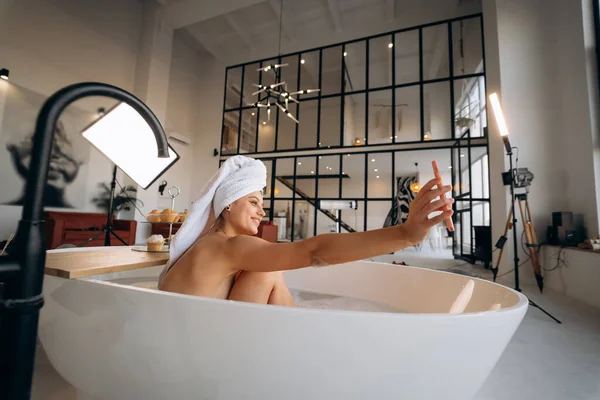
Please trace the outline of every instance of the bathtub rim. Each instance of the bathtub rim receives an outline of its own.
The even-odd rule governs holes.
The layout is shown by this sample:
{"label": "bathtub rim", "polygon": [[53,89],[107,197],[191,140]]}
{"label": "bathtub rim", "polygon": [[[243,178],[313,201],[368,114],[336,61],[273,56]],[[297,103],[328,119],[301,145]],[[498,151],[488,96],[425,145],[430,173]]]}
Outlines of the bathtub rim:
{"label": "bathtub rim", "polygon": [[[465,312],[456,314],[444,313],[401,313],[381,311],[367,311],[351,310],[329,309],[321,309],[306,307],[288,307],[276,305],[250,303],[224,299],[220,299],[200,296],[163,291],[156,289],[146,288],[123,284],[109,280],[103,280],[99,279],[95,276],[69,279],[53,276],[47,276],[56,279],[61,279],[65,281],[80,281],[119,287],[146,292],[153,294],[170,296],[208,303],[219,304],[232,304],[243,307],[257,309],[265,309],[278,310],[285,309],[292,312],[327,313],[330,315],[337,314],[348,316],[382,316],[421,319],[422,318],[466,318],[480,316],[484,314],[497,315],[508,313],[518,312],[519,309],[528,307],[529,301],[525,295],[511,288],[495,282],[491,282],[481,278],[471,277],[464,275],[465,279],[471,279],[481,281],[485,284],[492,284],[515,294],[519,300],[516,304],[510,307],[504,307],[497,310],[492,310],[473,312]],[[399,268],[408,268],[421,270],[425,269],[433,273],[456,274],[451,272],[438,270],[430,270],[425,268],[412,266],[402,266]],[[386,263],[368,261],[357,261],[372,264],[389,265]],[[320,268],[326,268],[331,266],[319,267]]]}

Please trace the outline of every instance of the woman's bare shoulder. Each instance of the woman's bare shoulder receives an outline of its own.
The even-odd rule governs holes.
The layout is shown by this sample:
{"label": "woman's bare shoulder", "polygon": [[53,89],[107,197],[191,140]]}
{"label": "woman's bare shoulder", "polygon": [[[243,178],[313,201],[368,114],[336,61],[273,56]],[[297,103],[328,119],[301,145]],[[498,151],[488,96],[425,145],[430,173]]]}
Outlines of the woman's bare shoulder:
{"label": "woman's bare shoulder", "polygon": [[204,236],[195,243],[191,249],[193,254],[197,255],[207,253],[214,253],[214,255],[217,255],[223,251],[226,245],[228,238],[227,236],[217,233],[209,233]]}

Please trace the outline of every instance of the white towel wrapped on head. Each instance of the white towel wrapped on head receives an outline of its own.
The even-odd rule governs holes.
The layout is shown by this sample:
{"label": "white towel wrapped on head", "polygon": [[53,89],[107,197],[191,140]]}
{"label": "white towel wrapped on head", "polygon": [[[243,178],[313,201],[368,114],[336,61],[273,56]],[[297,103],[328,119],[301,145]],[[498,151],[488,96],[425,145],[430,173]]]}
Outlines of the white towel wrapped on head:
{"label": "white towel wrapped on head", "polygon": [[237,200],[253,192],[262,191],[266,184],[267,171],[265,166],[261,161],[239,155],[227,159],[217,172],[202,189],[198,198],[193,203],[187,217],[177,233],[173,238],[170,248],[170,257],[168,262],[159,277],[159,283],[171,267],[198,239],[210,231],[217,218],[226,207]]}

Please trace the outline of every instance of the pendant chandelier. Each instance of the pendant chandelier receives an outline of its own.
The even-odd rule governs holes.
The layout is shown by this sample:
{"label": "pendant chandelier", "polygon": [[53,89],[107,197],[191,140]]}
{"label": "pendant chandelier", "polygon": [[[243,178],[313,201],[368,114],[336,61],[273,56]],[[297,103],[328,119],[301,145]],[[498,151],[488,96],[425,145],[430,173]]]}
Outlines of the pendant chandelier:
{"label": "pendant chandelier", "polygon": [[416,172],[416,178],[417,180],[410,185],[410,189],[412,192],[417,193],[420,191],[422,186],[421,185],[418,181],[418,163],[415,163]]}
{"label": "pendant chandelier", "polygon": [[[266,108],[267,112],[267,120],[270,121],[271,117],[271,107],[276,106],[288,117],[298,124],[299,122],[288,109],[288,105],[290,101],[299,104],[298,100],[292,96],[317,92],[321,89],[306,89],[293,92],[288,92],[287,83],[281,81],[281,68],[289,65],[286,63],[284,64],[271,64],[257,69],[257,71],[270,72],[274,73],[275,77],[274,83],[270,85],[252,84],[259,89],[251,95],[258,96],[258,100],[254,103],[249,104],[249,106],[260,108]],[[280,0],[280,14],[279,40],[278,59],[281,55],[282,19],[283,21],[283,0]]]}

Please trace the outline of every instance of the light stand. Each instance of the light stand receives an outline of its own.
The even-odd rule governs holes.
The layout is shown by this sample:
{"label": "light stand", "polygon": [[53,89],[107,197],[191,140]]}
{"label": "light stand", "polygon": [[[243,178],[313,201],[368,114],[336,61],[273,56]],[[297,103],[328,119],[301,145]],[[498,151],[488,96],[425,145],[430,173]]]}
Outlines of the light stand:
{"label": "light stand", "polygon": [[95,239],[100,235],[105,234],[105,239],[104,246],[111,246],[110,239],[111,234],[115,236],[124,246],[128,245],[124,240],[115,233],[112,227],[113,207],[114,196],[115,194],[116,180],[117,166],[114,164],[111,183],[110,187],[111,187],[109,204],[107,220],[106,226],[103,230],[98,233],[76,247],[82,247]]}
{"label": "light stand", "polygon": [[43,305],[42,289],[43,285],[46,251],[43,232],[43,196],[48,174],[55,128],[61,114],[68,105],[81,98],[93,96],[106,96],[128,104],[146,121],[154,135],[157,145],[159,158],[169,158],[169,153],[167,139],[158,119],[144,103],[131,94],[117,87],[100,83],[79,83],[64,88],[52,95],[44,104],[38,116],[34,137],[28,178],[26,182],[25,201],[15,240],[15,247],[9,256],[0,259],[0,389],[3,399],[26,399],[30,397],[35,357],[39,311]]}
{"label": "light stand", "polygon": [[[514,267],[515,291],[522,292],[519,284],[519,267],[518,242],[516,228],[517,220],[515,210],[515,191],[513,171],[513,153],[508,134],[508,130],[506,124],[498,98],[496,93],[494,93],[489,96],[500,131],[501,136],[506,150],[506,154],[509,156],[510,174],[511,173],[510,185],[512,217],[512,224],[514,259]],[[561,324],[561,322],[531,300],[528,299],[530,305],[538,309],[558,323]],[[496,270],[493,274],[497,274]]]}

